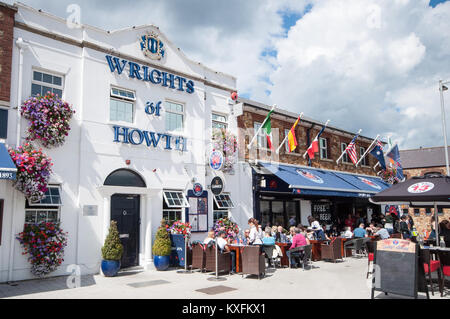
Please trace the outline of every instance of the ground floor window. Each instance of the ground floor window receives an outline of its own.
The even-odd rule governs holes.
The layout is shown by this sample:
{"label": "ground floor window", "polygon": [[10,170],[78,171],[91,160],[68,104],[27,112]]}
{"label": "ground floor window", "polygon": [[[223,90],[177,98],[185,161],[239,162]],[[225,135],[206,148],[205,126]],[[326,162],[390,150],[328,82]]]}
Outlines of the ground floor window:
{"label": "ground floor window", "polygon": [[0,244],[1,246],[2,230],[3,214],[4,200],[2,199],[0,199]]}
{"label": "ground floor window", "polygon": [[170,225],[174,223],[174,222],[182,219],[182,211],[181,209],[177,210],[163,209],[163,219]]}
{"label": "ground floor window", "polygon": [[178,190],[164,190],[163,193],[163,218],[170,226],[174,221],[182,220],[182,213],[185,208],[189,207],[188,202],[183,192]]}
{"label": "ground floor window", "polygon": [[62,206],[60,185],[50,185],[45,193],[45,197],[38,202],[31,202],[27,200],[25,204],[25,224],[31,224],[36,223],[49,222],[56,223],[60,221],[60,207]]}

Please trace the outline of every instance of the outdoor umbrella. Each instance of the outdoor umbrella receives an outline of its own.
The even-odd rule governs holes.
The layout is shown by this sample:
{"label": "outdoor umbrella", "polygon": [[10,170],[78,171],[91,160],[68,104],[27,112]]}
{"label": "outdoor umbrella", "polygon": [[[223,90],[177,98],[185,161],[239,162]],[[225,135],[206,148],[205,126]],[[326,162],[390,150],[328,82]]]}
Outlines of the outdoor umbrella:
{"label": "outdoor umbrella", "polygon": [[390,188],[379,193],[373,196],[369,199],[372,203],[378,204],[401,205],[408,205],[418,207],[434,206],[436,241],[437,245],[439,245],[439,237],[438,216],[437,207],[440,206],[450,207],[450,177],[439,174],[429,174],[422,177],[414,177],[404,182],[394,185]]}

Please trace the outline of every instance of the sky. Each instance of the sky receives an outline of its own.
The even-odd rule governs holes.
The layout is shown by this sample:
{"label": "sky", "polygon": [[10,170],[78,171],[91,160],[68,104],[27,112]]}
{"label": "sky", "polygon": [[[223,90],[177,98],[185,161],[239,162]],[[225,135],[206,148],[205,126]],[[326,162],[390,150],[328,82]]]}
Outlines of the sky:
{"label": "sky", "polygon": [[[71,4],[78,4],[81,9],[81,22],[108,30],[112,30],[136,25],[155,24],[178,47],[190,58],[214,69],[236,76],[238,80],[237,86],[240,96],[298,113],[303,112],[307,116],[323,122],[329,119],[331,125],[350,131],[363,130],[362,135],[375,137],[378,133],[385,141],[389,135],[403,149],[444,145],[438,84],[439,80],[450,80],[450,1],[440,0],[229,0],[136,0],[132,2],[119,0],[75,1],[21,0],[26,4],[61,17],[68,17],[67,7]],[[447,120],[450,126],[450,90],[445,92]]]}

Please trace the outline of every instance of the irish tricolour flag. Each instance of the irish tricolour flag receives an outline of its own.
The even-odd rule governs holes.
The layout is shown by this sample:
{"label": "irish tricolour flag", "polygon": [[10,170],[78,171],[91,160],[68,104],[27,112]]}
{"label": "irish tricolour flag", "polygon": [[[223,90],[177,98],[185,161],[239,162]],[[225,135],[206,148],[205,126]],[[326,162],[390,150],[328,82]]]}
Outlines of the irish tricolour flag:
{"label": "irish tricolour flag", "polygon": [[272,139],[271,120],[271,115],[273,112],[273,110],[271,110],[268,114],[264,122],[263,123],[262,130],[264,133],[267,139],[267,145],[272,151],[273,149]]}

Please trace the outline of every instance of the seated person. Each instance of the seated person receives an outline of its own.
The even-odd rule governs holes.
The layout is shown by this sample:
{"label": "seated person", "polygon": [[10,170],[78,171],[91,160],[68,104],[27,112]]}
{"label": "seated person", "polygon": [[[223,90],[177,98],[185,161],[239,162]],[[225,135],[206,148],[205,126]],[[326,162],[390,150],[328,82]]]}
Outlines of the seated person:
{"label": "seated person", "polygon": [[293,238],[292,243],[290,247],[286,252],[287,255],[291,263],[291,267],[292,266],[296,267],[295,258],[292,257],[298,257],[302,258],[302,254],[301,252],[297,253],[291,257],[291,250],[297,247],[300,247],[305,246],[310,244],[309,239],[305,237],[302,233],[302,229],[296,227],[294,231],[295,231],[295,235]]}
{"label": "seated person", "polygon": [[384,227],[380,224],[376,227],[376,231],[374,235],[375,236],[379,236],[382,240],[390,238],[390,235],[387,229],[383,228]]}
{"label": "seated person", "polygon": [[275,244],[275,238],[271,236],[271,231],[266,229],[263,239],[262,238],[263,245],[270,246],[276,245]]}
{"label": "seated person", "polygon": [[215,235],[215,234],[214,230],[210,230],[208,233],[208,235],[203,242],[203,244],[207,245],[212,241],[214,241]]}
{"label": "seated person", "polygon": [[244,233],[243,244],[245,245],[249,245],[249,239],[250,231],[249,229],[245,229]]}
{"label": "seated person", "polygon": [[309,226],[306,230],[306,238],[309,240],[314,240],[314,236],[315,234],[314,230],[310,227]]}
{"label": "seated person", "polygon": [[226,232],[224,231],[219,231],[217,240],[218,248],[223,252],[230,252],[231,258],[232,273],[236,273],[236,255],[235,251],[230,250],[229,246],[228,246],[231,242],[230,238],[226,239]]}
{"label": "seated person", "polygon": [[366,232],[368,236],[374,236],[375,230],[375,225],[374,223],[370,223],[369,225],[370,226],[366,228]]}
{"label": "seated person", "polygon": [[276,235],[275,236],[276,242],[285,243],[288,241],[287,237],[284,233],[284,230],[282,226],[278,226]]}
{"label": "seated person", "polygon": [[345,231],[343,237],[346,238],[352,238],[353,236],[353,234],[351,230],[351,226],[350,228],[349,226],[345,228]]}
{"label": "seated person", "polygon": [[355,229],[353,233],[353,237],[356,238],[362,238],[367,237],[366,230],[364,229],[364,225],[365,224],[361,223],[358,228]]}

